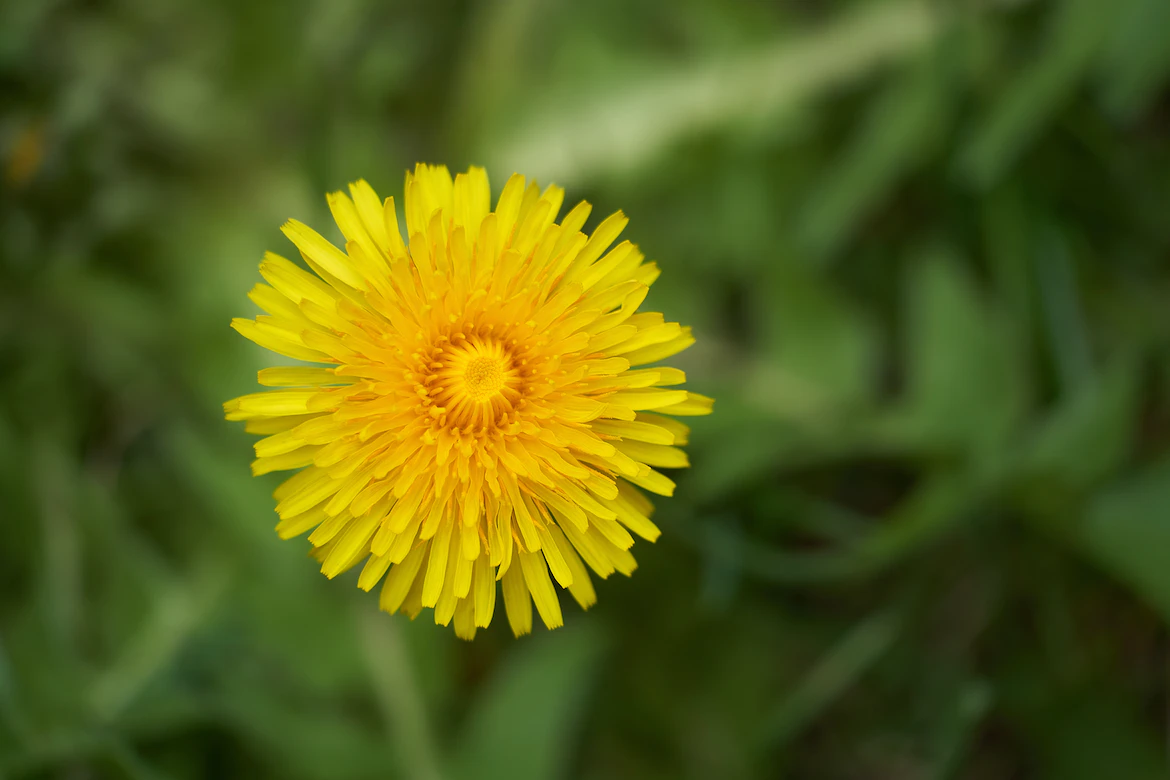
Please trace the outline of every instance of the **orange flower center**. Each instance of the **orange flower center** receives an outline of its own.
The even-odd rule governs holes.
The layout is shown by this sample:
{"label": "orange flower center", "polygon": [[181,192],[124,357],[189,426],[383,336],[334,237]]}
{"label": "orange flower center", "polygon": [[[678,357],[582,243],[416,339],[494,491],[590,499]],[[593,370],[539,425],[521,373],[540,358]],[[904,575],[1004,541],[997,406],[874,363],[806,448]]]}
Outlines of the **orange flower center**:
{"label": "orange flower center", "polygon": [[435,407],[441,409],[439,425],[453,425],[465,430],[482,430],[494,428],[514,418],[516,409],[523,401],[522,381],[511,352],[498,340],[473,336],[445,343],[432,363],[434,380],[429,395]]}
{"label": "orange flower center", "polygon": [[505,368],[500,360],[487,356],[478,356],[468,361],[464,374],[464,380],[467,394],[474,400],[481,400],[497,392],[504,386],[505,378],[504,374]]}

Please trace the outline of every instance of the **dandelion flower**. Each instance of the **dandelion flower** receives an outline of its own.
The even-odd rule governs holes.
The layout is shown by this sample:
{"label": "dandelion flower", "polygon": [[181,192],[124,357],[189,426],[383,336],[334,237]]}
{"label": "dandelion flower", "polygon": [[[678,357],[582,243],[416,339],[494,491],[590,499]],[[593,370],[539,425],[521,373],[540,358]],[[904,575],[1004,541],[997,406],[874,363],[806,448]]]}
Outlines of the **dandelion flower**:
{"label": "dandelion flower", "polygon": [[267,349],[308,364],[262,369],[257,378],[270,389],[226,402],[227,419],[247,421],[247,431],[265,436],[255,444],[254,474],[296,470],[274,493],[280,537],[307,536],[327,578],[363,564],[357,584],[368,591],[381,581],[380,608],[416,616],[425,606],[466,640],[491,623],[501,580],[505,613],[516,636],[531,631],[533,604],[548,629],[564,621],[554,581],[586,609],[597,600],[588,569],[601,577],[635,570],[631,533],[653,542],[659,535],[645,491],[670,496],[675,483],[656,469],[685,467],[687,427],[673,417],[710,413],[712,399],[683,390],[683,371],[651,365],[692,345],[691,330],[639,308],[660,271],[628,240],[611,247],[629,220],[618,211],[587,236],[581,230],[592,208],[583,201],[557,222],[565,192],[511,176],[492,211],[487,175],[478,167],[452,178],[443,166],[420,165],[405,177],[405,243],[392,197],[382,202],[364,180],[327,199],[345,241],[344,251],[295,219],[282,228],[314,275],[270,252],[259,266],[264,280],[249,295],[267,315],[232,321],[236,331]]}

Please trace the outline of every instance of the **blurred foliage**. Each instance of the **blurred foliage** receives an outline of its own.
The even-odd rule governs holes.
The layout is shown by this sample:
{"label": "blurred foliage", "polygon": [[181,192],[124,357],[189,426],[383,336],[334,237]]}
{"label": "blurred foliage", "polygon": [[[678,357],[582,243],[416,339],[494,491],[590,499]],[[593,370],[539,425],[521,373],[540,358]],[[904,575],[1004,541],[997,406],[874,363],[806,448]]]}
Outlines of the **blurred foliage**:
{"label": "blurred foliage", "polygon": [[[560,778],[1165,778],[1170,581],[1170,5],[1164,0],[770,2],[376,2],[372,0],[0,0],[0,777]],[[220,401],[249,390],[268,356],[231,333],[263,249],[286,250],[276,228],[288,216],[328,225],[323,194],[361,176],[389,195],[416,160],[486,164],[498,187],[514,167],[632,218],[630,234],[665,269],[650,302],[695,329],[700,341],[682,360],[696,389],[719,398],[715,416],[699,420],[676,498],[660,502],[661,542],[636,549],[642,569],[631,580],[601,582],[599,606],[557,632],[514,641],[502,619],[470,645],[426,622],[386,617],[351,581],[326,583],[298,544],[275,538],[270,479],[249,477],[250,437],[221,420]]]}

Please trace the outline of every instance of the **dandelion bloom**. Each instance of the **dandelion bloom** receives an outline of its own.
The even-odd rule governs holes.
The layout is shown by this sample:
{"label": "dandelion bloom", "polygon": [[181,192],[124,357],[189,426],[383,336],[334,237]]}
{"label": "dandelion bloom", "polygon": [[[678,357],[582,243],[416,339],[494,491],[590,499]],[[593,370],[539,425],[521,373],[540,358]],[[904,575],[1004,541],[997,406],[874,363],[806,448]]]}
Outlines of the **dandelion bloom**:
{"label": "dandelion bloom", "polygon": [[502,581],[505,612],[516,636],[531,631],[532,603],[549,629],[563,624],[554,580],[586,609],[597,600],[587,567],[600,576],[634,571],[631,532],[652,542],[659,535],[645,491],[670,496],[675,484],[656,467],[685,467],[687,427],[673,417],[709,413],[712,400],[679,388],[686,378],[678,368],[642,367],[676,354],[694,343],[690,330],[650,312],[636,313],[660,270],[627,240],[609,249],[629,220],[620,211],[601,222],[589,237],[580,232],[592,208],[583,201],[557,222],[564,194],[560,187],[539,188],[514,174],[492,212],[485,170],[474,167],[452,179],[446,168],[420,165],[405,177],[406,243],[402,238],[393,197],[383,203],[364,180],[327,198],[345,241],[344,252],[295,219],[282,228],[316,276],[274,253],[265,255],[251,299],[268,314],[232,322],[235,329],[260,346],[309,364],[262,369],[258,382],[275,389],[226,402],[227,419],[247,421],[247,431],[266,436],[255,444],[254,474],[299,470],[276,490],[279,536],[289,538],[307,532],[324,574],[331,578],[365,561],[357,584],[367,591],[383,580],[379,605],[389,613],[434,608],[435,620],[468,640],[494,617],[497,581]]}

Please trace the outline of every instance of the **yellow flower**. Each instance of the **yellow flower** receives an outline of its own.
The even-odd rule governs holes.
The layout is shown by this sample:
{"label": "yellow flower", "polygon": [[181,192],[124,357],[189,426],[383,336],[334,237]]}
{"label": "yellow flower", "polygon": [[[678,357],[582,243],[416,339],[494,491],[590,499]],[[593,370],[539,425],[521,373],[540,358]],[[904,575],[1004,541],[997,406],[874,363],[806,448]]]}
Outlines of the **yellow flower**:
{"label": "yellow flower", "polygon": [[564,193],[556,186],[541,190],[517,174],[507,182],[493,213],[487,176],[479,167],[452,178],[445,167],[420,165],[405,177],[406,244],[401,236],[393,197],[383,203],[364,180],[327,199],[346,242],[344,253],[301,222],[290,221],[282,228],[316,276],[269,252],[259,267],[264,280],[249,295],[268,315],[233,320],[233,328],[259,345],[291,358],[324,365],[262,369],[259,384],[279,388],[226,402],[225,416],[266,437],[257,442],[253,473],[300,469],[275,491],[281,538],[306,533],[330,579],[364,561],[358,584],[367,591],[384,578],[379,605],[389,613],[433,607],[436,621],[468,639],[493,619],[497,581],[502,581],[505,611],[517,637],[531,630],[533,601],[547,628],[563,624],[554,580],[586,609],[597,600],[586,566],[602,577],[635,569],[630,532],[653,542],[660,532],[649,519],[653,506],[636,487],[670,496],[675,484],[653,467],[686,467],[686,426],[670,417],[710,413],[712,399],[677,388],[686,380],[682,370],[664,367],[638,368],[676,354],[694,342],[690,331],[656,313],[636,313],[660,270],[627,240],[609,249],[628,221],[620,211],[604,220],[589,237],[580,232],[592,208],[583,201],[556,223]]}

